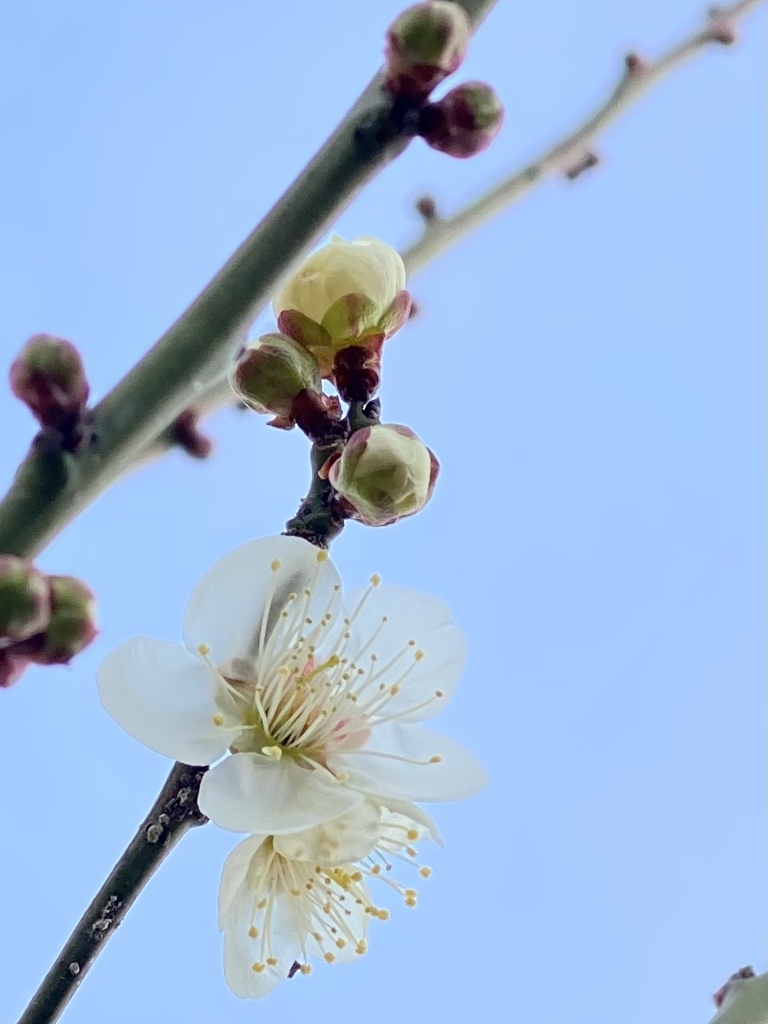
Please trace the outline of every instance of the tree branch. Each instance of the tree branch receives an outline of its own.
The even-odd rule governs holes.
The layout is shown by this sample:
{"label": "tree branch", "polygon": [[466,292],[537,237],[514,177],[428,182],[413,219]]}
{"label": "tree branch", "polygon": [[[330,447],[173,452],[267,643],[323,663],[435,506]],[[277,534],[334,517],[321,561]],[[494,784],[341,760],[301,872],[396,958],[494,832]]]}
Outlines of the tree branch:
{"label": "tree branch", "polygon": [[[33,556],[103,489],[183,411],[203,385],[221,376],[231,354],[232,339],[256,317],[286,271],[317,240],[355,195],[387,164],[404,150],[416,130],[415,109],[392,100],[382,87],[382,74],[378,74],[321,150],[190,307],[122,381],[97,405],[93,413],[95,444],[77,455],[62,453],[53,465],[33,447],[0,506],[0,551],[26,557]],[[496,0],[458,0],[477,25]]]}
{"label": "tree branch", "polygon": [[762,0],[740,0],[728,6],[711,9],[704,27],[680,42],[654,61],[646,61],[633,52],[626,56],[624,73],[609,97],[571,134],[507,177],[490,190],[453,215],[444,218],[436,214],[424,217],[423,236],[402,253],[407,269],[412,275],[485,221],[511,205],[548,176],[561,173],[571,180],[598,162],[591,148],[595,138],[635,100],[648,89],[711,43],[730,44],[735,41],[736,21],[758,5]]}
{"label": "tree branch", "polygon": [[155,803],[111,873],[83,915],[51,968],[19,1020],[19,1024],[53,1024],[64,1010],[106,942],[120,924],[128,910],[149,879],[188,830],[207,821],[198,809],[197,799],[200,783],[207,768],[175,764]]}
{"label": "tree branch", "polygon": [[[433,199],[426,195],[415,204],[424,224],[422,237],[401,252],[409,274],[415,274],[474,229],[518,200],[549,176],[560,172],[571,181],[600,162],[589,146],[604,129],[649,88],[711,43],[729,44],[735,41],[735,22],[750,10],[757,7],[761,0],[741,0],[729,6],[711,10],[705,27],[682,41],[654,62],[648,64],[632,52],[626,56],[624,74],[610,96],[579,128],[458,212],[448,217],[440,217]],[[210,386],[200,398],[201,415],[207,415],[236,401],[227,384],[219,381]],[[157,458],[179,442],[172,431],[167,431],[158,437],[144,456],[148,459]]]}

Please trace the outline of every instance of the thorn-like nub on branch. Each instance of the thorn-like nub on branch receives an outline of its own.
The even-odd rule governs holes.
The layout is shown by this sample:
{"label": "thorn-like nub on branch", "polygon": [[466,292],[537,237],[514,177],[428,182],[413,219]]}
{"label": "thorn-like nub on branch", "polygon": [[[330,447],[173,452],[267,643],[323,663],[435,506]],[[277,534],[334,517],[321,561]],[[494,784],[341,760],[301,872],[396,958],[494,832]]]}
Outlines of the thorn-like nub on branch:
{"label": "thorn-like nub on branch", "polygon": [[733,45],[736,41],[737,37],[736,28],[733,19],[730,17],[718,7],[711,7],[708,12],[708,20],[706,32],[710,40],[725,45]]}
{"label": "thorn-like nub on branch", "polygon": [[209,457],[213,449],[213,442],[199,430],[199,413],[194,408],[188,408],[177,417],[171,428],[175,444],[192,457],[198,459],[204,459]]}
{"label": "thorn-like nub on branch", "polygon": [[569,181],[573,181],[586,171],[598,165],[600,161],[598,156],[593,151],[589,150],[582,154],[576,159],[564,168],[563,172],[565,176]]}
{"label": "thorn-like nub on branch", "polygon": [[625,55],[625,64],[626,74],[628,78],[636,78],[642,75],[647,70],[648,62],[636,52],[632,51]]}
{"label": "thorn-like nub on branch", "polygon": [[424,221],[428,223],[438,219],[437,206],[435,200],[430,196],[426,195],[419,198],[414,205],[416,209]]}

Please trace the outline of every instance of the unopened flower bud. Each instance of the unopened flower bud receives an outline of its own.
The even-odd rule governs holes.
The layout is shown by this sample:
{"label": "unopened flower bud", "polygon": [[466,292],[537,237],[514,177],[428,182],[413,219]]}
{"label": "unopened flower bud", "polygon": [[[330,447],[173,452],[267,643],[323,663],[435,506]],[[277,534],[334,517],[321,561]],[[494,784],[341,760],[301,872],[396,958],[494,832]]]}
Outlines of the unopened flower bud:
{"label": "unopened flower bud", "polygon": [[7,688],[14,684],[20,677],[28,666],[30,658],[17,653],[14,647],[8,648],[0,648],[0,688]]}
{"label": "unopened flower bud", "polygon": [[12,391],[20,400],[26,404],[43,427],[51,427],[67,431],[85,411],[89,394],[89,386],[80,354],[70,342],[51,335],[39,334],[29,339],[12,365],[9,374]]}
{"label": "unopened flower bud", "polygon": [[235,391],[244,402],[260,413],[271,413],[276,417],[272,425],[287,428],[293,426],[295,419],[293,408],[296,397],[304,391],[319,392],[321,387],[318,365],[316,360],[306,348],[285,335],[275,333],[265,335],[248,347],[239,355],[230,380]]}
{"label": "unopened flower bud", "polygon": [[503,122],[504,109],[495,91],[482,82],[470,82],[457,87],[436,103],[427,105],[421,113],[419,133],[432,148],[455,157],[464,158],[473,156],[485,149],[496,136]]}
{"label": "unopened flower bud", "polygon": [[385,55],[385,84],[392,94],[416,101],[425,99],[434,88],[461,65],[467,52],[471,34],[470,20],[462,6],[449,0],[429,0],[401,12],[388,31]]}
{"label": "unopened flower bud", "polygon": [[67,576],[48,576],[51,600],[51,610],[50,621],[42,633],[19,645],[19,651],[27,655],[30,660],[38,664],[67,664],[93,640],[98,632],[95,625],[95,603],[93,593],[84,583],[76,578]]}
{"label": "unopened flower bud", "polygon": [[408,318],[410,295],[404,289],[406,276],[403,262],[397,251],[378,239],[363,237],[351,243],[335,235],[330,243],[308,257],[275,299],[273,305],[280,329],[311,352],[319,362],[321,377],[330,376],[334,353],[353,344],[381,342],[396,332]]}
{"label": "unopened flower bud", "polygon": [[440,465],[435,456],[408,427],[390,424],[378,424],[357,430],[350,438],[338,459],[330,466],[328,477],[333,487],[352,509],[352,517],[370,526],[384,526],[416,513],[425,506],[433,491]]}
{"label": "unopened flower bud", "polygon": [[50,616],[50,591],[46,577],[25,560],[11,555],[1,555],[0,560],[0,648],[4,641],[18,642],[42,631],[47,626]]}

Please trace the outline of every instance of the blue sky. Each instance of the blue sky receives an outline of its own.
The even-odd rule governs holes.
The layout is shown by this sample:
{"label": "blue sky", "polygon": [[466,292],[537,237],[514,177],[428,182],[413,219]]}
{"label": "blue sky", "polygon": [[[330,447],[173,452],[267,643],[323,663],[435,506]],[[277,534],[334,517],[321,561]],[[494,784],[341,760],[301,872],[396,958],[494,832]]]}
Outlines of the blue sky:
{"label": "blue sky", "polygon": [[[224,984],[214,906],[221,865],[236,838],[209,825],[183,840],[109,944],[66,1014],[70,1024],[180,1024],[311,1019],[316,1024],[417,1024],[700,1024],[712,1015],[710,995],[742,963],[765,968],[764,426],[764,8],[746,19],[738,48],[714,47],[646,96],[599,143],[603,166],[574,184],[548,182],[412,280],[422,314],[386,347],[384,418],[414,427],[442,459],[443,474],[429,509],[405,523],[375,532],[351,524],[332,552],[346,580],[357,586],[371,574],[442,595],[468,633],[471,655],[463,686],[439,727],[474,748],[492,776],[486,792],[469,802],[436,808],[448,846],[431,854],[434,870],[416,912],[396,907],[361,961],[284,983],[264,1004],[239,1003]],[[3,362],[36,330],[68,336],[84,353],[96,398],[109,389],[191,300],[322,142],[378,65],[384,28],[401,7],[394,1],[262,4],[76,0],[9,7],[0,44],[0,108],[7,146],[0,168]],[[33,671],[1,698],[0,743],[7,769],[0,791],[6,830],[0,898],[8,944],[0,971],[0,1017],[15,1018],[157,793],[169,766],[121,732],[98,705],[93,674],[106,651],[137,632],[178,640],[184,604],[194,582],[221,554],[252,537],[278,532],[304,492],[307,470],[304,439],[268,430],[258,416],[224,412],[209,423],[217,455],[198,464],[177,453],[120,481],[44,552],[43,569],[82,576],[98,593],[102,636],[71,668]],[[449,160],[417,142],[340,219],[337,230],[404,245],[419,231],[411,201],[427,190],[450,210],[573,125],[611,86],[627,47],[651,53],[699,23],[695,0],[555,3],[547,5],[500,3],[478,35],[460,78],[486,78],[507,104],[507,123],[493,148],[472,161]],[[33,431],[29,414],[5,394],[1,477],[8,480]]]}

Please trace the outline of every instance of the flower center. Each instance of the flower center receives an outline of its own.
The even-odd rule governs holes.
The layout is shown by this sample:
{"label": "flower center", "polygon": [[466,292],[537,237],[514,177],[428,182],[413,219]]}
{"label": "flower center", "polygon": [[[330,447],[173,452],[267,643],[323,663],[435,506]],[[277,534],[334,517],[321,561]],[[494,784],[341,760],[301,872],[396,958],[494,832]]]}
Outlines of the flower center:
{"label": "flower center", "polygon": [[[371,592],[381,584],[376,574],[356,607],[347,617],[341,618],[339,585],[334,586],[324,609],[313,615],[317,576],[301,595],[290,592],[276,616],[273,612],[280,562],[272,562],[272,581],[261,623],[256,661],[242,660],[235,666],[242,676],[215,668],[208,659],[209,649],[204,643],[198,649],[211,670],[220,693],[220,707],[231,706],[231,714],[223,710],[212,719],[218,727],[229,729],[234,736],[231,748],[234,752],[257,752],[277,759],[288,756],[308,767],[327,768],[327,757],[334,752],[359,750],[366,745],[376,725],[410,716],[414,711],[444,697],[439,689],[426,701],[396,710],[387,707],[398,695],[408,676],[426,655],[413,639],[408,639],[384,665],[374,649],[389,620],[384,615],[364,641],[354,639],[352,628]],[[318,552],[318,572],[327,554]],[[267,623],[273,623],[268,634]]]}

